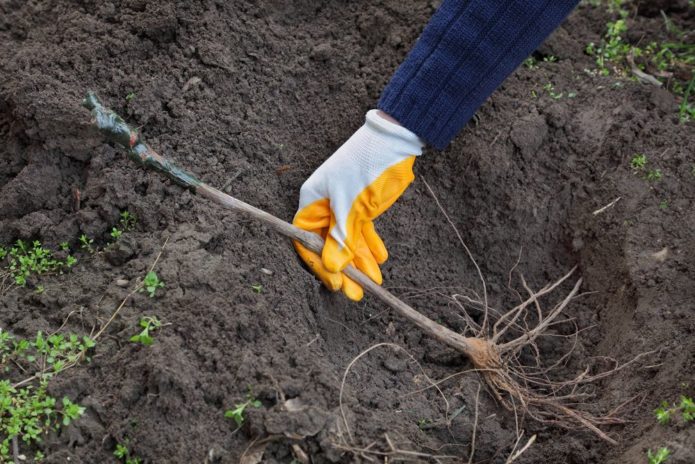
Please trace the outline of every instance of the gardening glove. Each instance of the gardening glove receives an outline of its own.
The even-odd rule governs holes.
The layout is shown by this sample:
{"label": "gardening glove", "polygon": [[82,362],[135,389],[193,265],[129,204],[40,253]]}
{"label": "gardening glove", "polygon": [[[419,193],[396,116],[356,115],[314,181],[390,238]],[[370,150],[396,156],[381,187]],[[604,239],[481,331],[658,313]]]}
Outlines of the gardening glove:
{"label": "gardening glove", "polygon": [[294,226],[320,234],[326,242],[320,257],[295,240],[294,245],[301,258],[326,286],[333,291],[341,290],[350,299],[358,301],[363,297],[363,288],[341,272],[350,262],[378,284],[382,284],[382,275],[379,266],[389,257],[385,245],[375,230],[373,221],[396,201],[414,179],[412,168],[416,156],[421,154],[424,143],[411,131],[380,116],[377,110],[367,112],[365,124],[359,129],[309,177],[300,190],[299,207],[293,221]]}

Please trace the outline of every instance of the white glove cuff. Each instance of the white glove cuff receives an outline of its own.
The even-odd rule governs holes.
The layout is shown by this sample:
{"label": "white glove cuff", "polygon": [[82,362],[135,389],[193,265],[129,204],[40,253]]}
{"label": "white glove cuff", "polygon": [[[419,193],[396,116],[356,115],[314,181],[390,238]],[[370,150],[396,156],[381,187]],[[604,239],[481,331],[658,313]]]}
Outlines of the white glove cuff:
{"label": "white glove cuff", "polygon": [[379,110],[373,109],[366,113],[365,122],[365,126],[376,133],[380,134],[383,137],[391,139],[389,144],[397,151],[405,154],[418,156],[422,154],[422,150],[426,143],[414,133],[402,126],[391,122],[377,114]]}

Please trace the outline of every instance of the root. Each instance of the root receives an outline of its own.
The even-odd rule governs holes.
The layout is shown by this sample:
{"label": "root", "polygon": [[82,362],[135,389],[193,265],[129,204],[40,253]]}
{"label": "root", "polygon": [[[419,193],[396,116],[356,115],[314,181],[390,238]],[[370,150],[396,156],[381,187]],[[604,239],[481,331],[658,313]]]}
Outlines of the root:
{"label": "root", "polygon": [[[553,382],[550,377],[555,369],[567,359],[576,345],[576,336],[579,331],[575,326],[575,341],[571,350],[549,367],[543,367],[540,351],[536,343],[539,337],[547,336],[550,328],[569,321],[559,319],[562,313],[573,300],[579,297],[582,279],[577,279],[569,293],[549,311],[543,310],[540,300],[556,290],[574,274],[576,267],[553,283],[547,285],[537,291],[532,290],[521,273],[517,271],[523,288],[527,295],[525,300],[515,291],[522,301],[509,311],[502,312],[489,307],[486,288],[480,269],[453,222],[449,217],[426,180],[425,184],[437,206],[450,224],[467,255],[474,265],[482,282],[483,300],[456,294],[448,298],[458,305],[475,336],[461,338],[459,346],[455,346],[469,358],[491,393],[506,409],[522,416],[527,415],[540,422],[554,425],[569,429],[585,429],[613,445],[618,443],[601,429],[605,426],[624,423],[616,414],[619,408],[600,417],[575,406],[591,396],[580,388],[616,372],[649,353],[641,355],[627,363],[596,375],[589,375],[589,368],[573,379]],[[460,300],[482,311],[482,323],[477,325]],[[523,350],[533,354],[536,366],[524,366],[519,359]],[[508,288],[511,288],[512,272],[518,267],[519,258],[509,276]]]}

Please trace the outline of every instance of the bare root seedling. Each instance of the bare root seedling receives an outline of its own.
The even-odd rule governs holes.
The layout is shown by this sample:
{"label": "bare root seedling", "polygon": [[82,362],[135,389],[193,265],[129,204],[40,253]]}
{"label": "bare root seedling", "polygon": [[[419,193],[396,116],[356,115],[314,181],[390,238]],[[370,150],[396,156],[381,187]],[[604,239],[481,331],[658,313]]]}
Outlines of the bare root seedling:
{"label": "bare root seedling", "polygon": [[[615,410],[601,417],[574,406],[590,396],[581,388],[625,367],[646,354],[640,355],[628,363],[596,375],[590,375],[588,368],[575,378],[559,382],[551,380],[552,372],[563,359],[548,367],[543,367],[542,357],[536,342],[539,337],[547,336],[550,328],[567,321],[559,318],[563,311],[579,295],[582,279],[577,279],[568,295],[549,310],[542,308],[541,299],[555,291],[575,273],[573,269],[557,281],[535,291],[522,279],[522,284],[527,295],[517,306],[507,311],[495,310],[489,307],[487,289],[480,269],[455,226],[439,203],[431,189],[426,184],[475,266],[481,281],[482,296],[464,297],[458,295],[453,298],[461,307],[470,329],[460,334],[432,320],[416,310],[352,266],[345,268],[345,274],[427,335],[463,354],[470,359],[491,393],[505,407],[523,416],[527,415],[539,421],[564,427],[588,429],[611,444],[616,442],[600,428],[621,422]],[[154,151],[144,140],[140,132],[130,127],[121,117],[102,105],[93,93],[88,93],[82,104],[91,111],[94,123],[108,140],[125,148],[131,159],[144,166],[159,172],[196,194],[263,223],[277,232],[300,242],[310,250],[320,254],[325,244],[319,235],[301,229],[210,186]],[[482,323],[478,325],[461,302],[482,312]],[[534,366],[523,365],[520,360],[523,352],[533,352],[536,361]]]}

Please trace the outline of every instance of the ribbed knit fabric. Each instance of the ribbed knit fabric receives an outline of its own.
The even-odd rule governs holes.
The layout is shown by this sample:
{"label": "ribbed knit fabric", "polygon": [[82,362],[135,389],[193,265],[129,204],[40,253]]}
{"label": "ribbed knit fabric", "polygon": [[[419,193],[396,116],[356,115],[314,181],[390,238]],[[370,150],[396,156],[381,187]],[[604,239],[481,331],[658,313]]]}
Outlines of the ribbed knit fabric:
{"label": "ribbed knit fabric", "polygon": [[404,126],[438,149],[446,147],[481,105],[516,67],[538,47],[545,38],[554,30],[579,2],[579,0],[444,0],[405,60],[400,66],[383,92],[378,107],[395,118]]}

